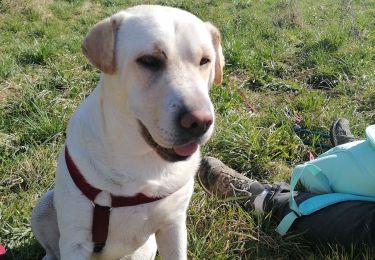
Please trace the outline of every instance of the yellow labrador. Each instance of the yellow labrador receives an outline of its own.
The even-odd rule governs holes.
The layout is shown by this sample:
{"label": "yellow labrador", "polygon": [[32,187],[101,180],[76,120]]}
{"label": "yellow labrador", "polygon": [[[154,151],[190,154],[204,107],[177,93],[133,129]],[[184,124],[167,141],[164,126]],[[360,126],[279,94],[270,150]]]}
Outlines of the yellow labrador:
{"label": "yellow labrador", "polygon": [[68,124],[66,145],[59,158],[55,188],[44,195],[33,211],[32,226],[35,235],[46,251],[45,259],[66,259],[70,260],[91,259],[153,259],[158,249],[162,259],[187,259],[186,212],[193,189],[193,180],[200,161],[199,146],[207,141],[213,132],[214,112],[208,93],[211,84],[221,84],[224,61],[220,44],[220,34],[214,26],[185,11],[176,8],[157,6],[137,6],[117,13],[95,25],[83,42],[83,53],[94,66],[101,70],[100,80],[95,90],[78,108]]}

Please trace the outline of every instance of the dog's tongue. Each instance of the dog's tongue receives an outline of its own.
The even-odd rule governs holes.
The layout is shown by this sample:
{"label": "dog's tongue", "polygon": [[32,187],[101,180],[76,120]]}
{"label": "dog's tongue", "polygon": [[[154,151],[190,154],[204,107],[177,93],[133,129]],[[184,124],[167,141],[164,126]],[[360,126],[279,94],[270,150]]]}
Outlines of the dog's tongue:
{"label": "dog's tongue", "polygon": [[176,154],[180,156],[184,156],[184,157],[192,155],[193,153],[197,151],[198,147],[199,146],[195,143],[191,143],[189,144],[178,146],[174,146],[173,149]]}

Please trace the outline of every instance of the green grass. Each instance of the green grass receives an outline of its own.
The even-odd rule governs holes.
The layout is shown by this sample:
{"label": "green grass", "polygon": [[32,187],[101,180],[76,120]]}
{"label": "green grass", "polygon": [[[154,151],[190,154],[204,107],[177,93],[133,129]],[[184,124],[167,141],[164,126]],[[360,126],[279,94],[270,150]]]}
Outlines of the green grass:
{"label": "green grass", "polygon": [[[224,85],[212,88],[211,95],[217,111],[217,127],[214,137],[204,149],[204,153],[216,156],[232,167],[250,177],[265,181],[288,180],[291,168],[305,160],[306,151],[319,151],[318,147],[304,145],[293,131],[293,116],[300,116],[304,126],[312,130],[327,132],[332,121],[339,117],[349,118],[355,135],[364,136],[365,125],[375,123],[375,2],[370,0],[328,0],[310,1],[284,0],[190,1],[56,0],[35,0],[31,1],[1,0],[0,6],[0,242],[9,249],[9,259],[38,259],[44,253],[33,237],[30,227],[30,213],[37,199],[53,185],[57,154],[64,143],[66,123],[77,106],[94,89],[99,73],[89,65],[80,51],[80,44],[91,26],[101,19],[127,6],[142,3],[158,3],[183,8],[217,25],[222,33],[226,63]],[[189,211],[188,225],[189,233],[189,258],[197,259],[373,259],[372,252],[366,248],[347,250],[335,245],[319,248],[303,240],[299,234],[292,234],[282,238],[274,232],[275,224],[266,216],[246,212],[235,202],[222,201],[209,197],[197,186]]]}

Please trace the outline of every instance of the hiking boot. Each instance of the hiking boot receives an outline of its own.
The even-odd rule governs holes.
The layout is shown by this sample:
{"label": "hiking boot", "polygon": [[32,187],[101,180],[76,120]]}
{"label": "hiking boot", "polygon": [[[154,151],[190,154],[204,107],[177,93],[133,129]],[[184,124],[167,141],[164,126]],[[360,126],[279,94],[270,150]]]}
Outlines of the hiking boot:
{"label": "hiking boot", "polygon": [[216,196],[220,198],[237,197],[247,199],[247,203],[252,203],[257,195],[259,195],[265,188],[263,185],[255,180],[250,179],[230,168],[223,163],[219,160],[215,158],[211,157],[204,157],[201,162],[197,175],[198,181],[201,186],[208,194]]}
{"label": "hiking boot", "polygon": [[346,118],[341,118],[337,120],[332,124],[330,134],[332,145],[335,146],[355,141],[360,139],[355,138],[350,131],[349,122]]}

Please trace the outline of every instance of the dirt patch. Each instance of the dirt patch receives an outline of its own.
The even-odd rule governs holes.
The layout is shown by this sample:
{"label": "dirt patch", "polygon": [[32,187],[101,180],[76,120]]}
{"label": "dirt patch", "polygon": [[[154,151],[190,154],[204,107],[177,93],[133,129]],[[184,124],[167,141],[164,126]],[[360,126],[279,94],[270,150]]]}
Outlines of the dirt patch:
{"label": "dirt patch", "polygon": [[17,0],[3,0],[2,3],[3,7],[10,13],[18,13],[22,12],[22,10],[30,9],[30,8],[38,12],[43,20],[47,20],[48,18],[52,17],[52,15],[49,11],[49,10],[48,6],[54,1],[50,0],[33,0],[29,1]]}
{"label": "dirt patch", "polygon": [[12,86],[12,84],[9,84],[9,85],[3,88],[0,85],[0,104],[5,102],[7,98],[14,96],[16,94],[17,90],[16,86]]}
{"label": "dirt patch", "polygon": [[32,0],[31,2],[33,7],[38,11],[41,15],[42,20],[47,20],[52,17],[52,13],[50,11],[48,7],[52,2],[52,0]]}
{"label": "dirt patch", "polygon": [[86,1],[82,4],[81,11],[83,13],[92,12],[96,12],[100,11],[101,7],[100,4],[91,2],[92,1]]}

